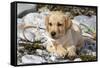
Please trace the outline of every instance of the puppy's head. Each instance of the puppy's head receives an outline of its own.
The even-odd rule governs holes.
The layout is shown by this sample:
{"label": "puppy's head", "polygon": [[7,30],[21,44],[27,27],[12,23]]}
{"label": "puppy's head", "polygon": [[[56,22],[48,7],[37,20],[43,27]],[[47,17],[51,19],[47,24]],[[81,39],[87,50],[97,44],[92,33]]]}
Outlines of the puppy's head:
{"label": "puppy's head", "polygon": [[69,28],[70,30],[71,25],[71,21],[70,18],[65,15],[63,15],[65,14],[60,11],[55,11],[51,12],[48,16],[46,16],[45,22],[46,28],[52,38],[57,39],[63,36],[63,34],[64,36],[66,32]]}

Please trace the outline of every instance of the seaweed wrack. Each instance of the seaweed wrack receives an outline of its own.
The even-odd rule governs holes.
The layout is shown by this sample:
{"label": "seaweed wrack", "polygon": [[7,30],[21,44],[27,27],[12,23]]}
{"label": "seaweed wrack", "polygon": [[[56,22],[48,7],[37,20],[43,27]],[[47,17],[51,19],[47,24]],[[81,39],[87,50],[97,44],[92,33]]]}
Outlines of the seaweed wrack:
{"label": "seaweed wrack", "polygon": [[80,57],[82,60],[83,61],[95,61],[96,60],[96,56],[88,55],[80,55]]}

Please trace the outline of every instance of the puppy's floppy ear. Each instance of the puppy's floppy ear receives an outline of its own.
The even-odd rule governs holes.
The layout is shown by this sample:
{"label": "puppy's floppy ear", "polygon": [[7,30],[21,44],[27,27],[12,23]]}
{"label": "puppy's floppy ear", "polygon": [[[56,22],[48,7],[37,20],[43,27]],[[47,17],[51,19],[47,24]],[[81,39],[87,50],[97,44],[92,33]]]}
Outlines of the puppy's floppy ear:
{"label": "puppy's floppy ear", "polygon": [[47,31],[49,30],[48,26],[49,20],[49,15],[45,17],[45,24]]}
{"label": "puppy's floppy ear", "polygon": [[72,22],[69,16],[65,16],[65,28],[66,30],[71,28],[72,24]]}

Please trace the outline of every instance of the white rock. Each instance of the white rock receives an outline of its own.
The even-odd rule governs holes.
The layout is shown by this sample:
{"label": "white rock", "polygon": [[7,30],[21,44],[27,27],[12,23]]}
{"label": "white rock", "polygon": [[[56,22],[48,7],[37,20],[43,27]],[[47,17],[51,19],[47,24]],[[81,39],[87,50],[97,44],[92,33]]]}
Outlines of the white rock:
{"label": "white rock", "polygon": [[53,62],[54,60],[55,62],[56,58],[55,56],[51,56],[50,58]]}
{"label": "white rock", "polygon": [[65,60],[59,60],[56,62],[70,62],[72,60],[67,59]]}
{"label": "white rock", "polygon": [[18,15],[24,11],[27,10],[32,9],[36,10],[36,5],[34,4],[28,4],[18,3],[18,5],[17,10],[18,8],[17,13]]}
{"label": "white rock", "polygon": [[[18,27],[18,35],[17,33],[18,37],[19,38],[26,39],[32,42],[35,40],[40,40],[41,36],[44,36],[41,34],[45,32],[44,28],[45,29],[46,28],[45,25],[45,18],[44,17],[46,16],[47,12],[46,13],[42,12],[44,13],[39,14],[41,13],[30,13],[25,16],[21,19],[16,19],[18,20],[18,24],[21,25],[21,28]],[[25,30],[24,35],[23,37],[23,33],[24,25],[26,26],[29,25],[37,27],[38,28],[29,28]],[[44,29],[39,29],[42,28]],[[34,36],[35,34],[35,38]],[[25,36],[25,37],[24,38],[24,36]]]}
{"label": "white rock", "polygon": [[77,58],[73,61],[82,61],[82,59],[78,58]]}
{"label": "white rock", "polygon": [[34,42],[35,40],[35,32],[32,31],[34,30],[30,28],[30,29],[25,30],[23,34],[24,34],[25,39],[30,40],[28,41]]}
{"label": "white rock", "polygon": [[37,49],[36,52],[40,55],[42,55],[43,51],[39,49]]}
{"label": "white rock", "polygon": [[84,15],[81,15],[74,17],[74,20],[78,21],[80,24],[84,24],[88,26],[90,28],[94,29],[95,32],[96,28],[96,17],[97,16],[93,15],[90,17]]}
{"label": "white rock", "polygon": [[42,28],[45,28],[45,18],[46,14],[44,13],[45,14],[40,13],[42,14],[36,13],[31,13],[27,14],[27,15],[23,17],[23,22],[34,26],[38,26],[37,25]]}
{"label": "white rock", "polygon": [[92,52],[92,55],[95,56],[96,56],[96,52]]}
{"label": "white rock", "polygon": [[25,64],[31,64],[31,63],[35,64],[42,63],[46,62],[44,59],[38,56],[32,55],[26,55],[22,57],[22,63]]}
{"label": "white rock", "polygon": [[96,16],[93,15],[90,17],[84,15],[80,15],[73,18],[81,23],[84,23],[84,21],[86,25],[87,24],[91,26],[91,25],[95,26],[96,24]]}

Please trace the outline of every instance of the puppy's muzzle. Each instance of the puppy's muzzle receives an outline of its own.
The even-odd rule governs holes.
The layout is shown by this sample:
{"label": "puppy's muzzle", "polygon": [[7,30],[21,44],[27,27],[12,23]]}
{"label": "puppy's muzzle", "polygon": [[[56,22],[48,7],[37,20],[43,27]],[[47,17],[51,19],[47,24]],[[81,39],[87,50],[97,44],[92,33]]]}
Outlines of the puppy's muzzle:
{"label": "puppy's muzzle", "polygon": [[51,36],[54,37],[56,34],[56,32],[51,32]]}

